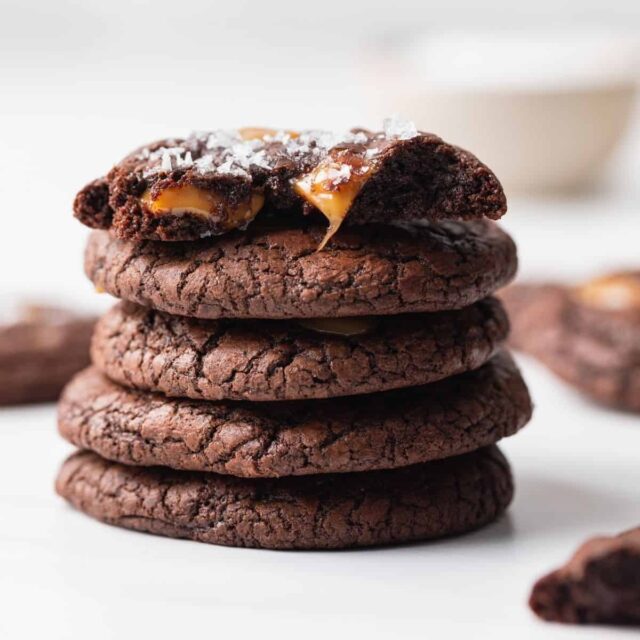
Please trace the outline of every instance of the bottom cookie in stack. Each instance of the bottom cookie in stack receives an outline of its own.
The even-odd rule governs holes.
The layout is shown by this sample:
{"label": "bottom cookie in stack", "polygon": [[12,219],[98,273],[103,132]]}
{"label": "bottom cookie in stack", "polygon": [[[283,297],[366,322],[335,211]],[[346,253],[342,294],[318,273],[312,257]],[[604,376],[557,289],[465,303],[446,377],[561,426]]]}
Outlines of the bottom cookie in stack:
{"label": "bottom cookie in stack", "polygon": [[513,488],[509,465],[496,446],[491,446],[457,457],[390,470],[343,474],[330,474],[270,479],[248,479],[209,473],[177,471],[159,467],[145,468],[128,466],[108,461],[89,451],[75,453],[64,464],[57,481],[57,492],[78,509],[104,522],[140,531],[222,545],[279,549],[333,549],[407,542],[468,532],[490,522],[503,512],[511,500]]}
{"label": "bottom cookie in stack", "polygon": [[431,384],[361,396],[290,402],[217,402],[168,398],[160,394],[125,389],[91,368],[78,375],[65,391],[59,406],[59,427],[63,436],[86,451],[75,454],[65,463],[57,483],[57,492],[79,509],[109,524],[218,544],[286,549],[340,548],[405,542],[462,533],[492,522],[509,505],[513,489],[508,464],[493,443],[519,430],[529,419],[532,405],[520,374],[507,353],[500,353],[480,368]]}

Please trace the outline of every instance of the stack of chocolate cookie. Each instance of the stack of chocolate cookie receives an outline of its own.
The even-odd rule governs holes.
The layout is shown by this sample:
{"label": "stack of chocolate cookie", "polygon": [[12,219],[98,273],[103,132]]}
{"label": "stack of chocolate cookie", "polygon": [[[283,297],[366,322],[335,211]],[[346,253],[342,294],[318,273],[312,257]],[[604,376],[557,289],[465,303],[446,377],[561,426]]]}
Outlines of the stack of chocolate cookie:
{"label": "stack of chocolate cookie", "polygon": [[225,545],[277,548],[338,548],[404,542],[470,531],[495,519],[512,499],[510,467],[494,443],[520,429],[531,417],[528,391],[509,355],[500,349],[509,329],[505,312],[491,293],[513,278],[517,256],[512,240],[492,222],[506,211],[505,197],[495,176],[473,156],[396,118],[377,133],[359,129],[340,136],[314,131],[299,133],[258,129],[194,134],[186,139],[164,140],[139,149],[79,193],[74,206],[77,218],[96,229],[87,246],[85,269],[95,286],[122,299],[98,324],[92,344],[93,367],[74,378],[60,401],[59,426],[62,435],[83,450],[67,459],[57,481],[57,491],[79,509],[105,522],[143,531]]}

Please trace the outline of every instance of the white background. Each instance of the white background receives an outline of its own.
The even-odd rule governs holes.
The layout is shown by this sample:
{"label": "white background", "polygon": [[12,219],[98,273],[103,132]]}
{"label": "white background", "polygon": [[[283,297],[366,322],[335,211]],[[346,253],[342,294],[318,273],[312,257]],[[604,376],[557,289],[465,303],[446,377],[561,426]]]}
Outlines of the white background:
{"label": "white background", "polygon": [[[333,553],[283,553],[219,548],[134,534],[100,525],[68,509],[51,491],[56,469],[69,448],[56,436],[53,406],[0,410],[0,637],[64,639],[152,637],[388,637],[603,638],[626,632],[562,628],[537,622],[524,605],[533,579],[563,560],[587,535],[618,530],[640,523],[640,419],[594,408],[533,364],[524,364],[538,410],[529,428],[503,445],[515,468],[518,495],[508,517],[481,532],[458,539],[394,549]],[[81,271],[81,251],[87,232],[69,216],[73,193],[138,143],[195,129],[248,124],[343,127],[358,123],[374,125],[359,73],[363,47],[385,32],[455,24],[518,27],[524,24],[566,26],[595,23],[637,29],[640,22],[638,2],[411,2],[375,3],[326,1],[322,5],[286,2],[125,2],[0,0],[0,192],[1,196],[0,279],[3,302],[25,294],[101,309],[111,302],[95,294]],[[639,145],[637,123],[602,184],[586,195],[535,200],[511,199],[506,225],[519,243],[523,275],[583,278],[603,268],[637,264],[640,227]]]}

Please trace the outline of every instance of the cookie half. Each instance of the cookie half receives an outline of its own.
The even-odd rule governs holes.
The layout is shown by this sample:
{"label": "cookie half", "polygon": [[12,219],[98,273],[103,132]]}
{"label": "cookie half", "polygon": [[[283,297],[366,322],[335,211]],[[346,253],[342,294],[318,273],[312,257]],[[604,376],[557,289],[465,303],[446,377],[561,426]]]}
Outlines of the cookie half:
{"label": "cookie half", "polygon": [[168,399],[161,395],[128,390],[111,382],[93,368],[79,374],[67,387],[59,404],[59,429],[63,437],[79,447],[94,450],[104,457],[128,464],[149,466],[156,465],[250,477],[271,477],[392,468],[461,454],[491,444],[518,431],[531,417],[531,403],[526,386],[510,357],[502,353],[480,369],[430,385],[363,396],[307,401],[268,403],[209,402]]}
{"label": "cookie half", "polygon": [[111,170],[106,178],[93,181],[78,194],[74,203],[75,216],[91,227],[108,228],[121,238],[136,240],[192,240],[244,228],[267,211],[288,219],[303,211],[323,213],[329,223],[326,240],[344,223],[358,224],[421,220],[499,218],[506,212],[506,201],[501,185],[493,173],[468,152],[446,143],[433,134],[418,132],[412,123],[387,121],[384,131],[374,132],[359,129],[338,136],[325,131],[292,132],[253,128],[231,131],[215,131],[192,134],[188,139],[159,140],[133,152]]}
{"label": "cookie half", "polygon": [[122,302],[99,320],[92,344],[93,363],[111,379],[128,387],[161,392],[168,396],[213,400],[231,399],[257,401],[310,399],[369,393],[433,382],[480,366],[492,356],[508,333],[508,321],[499,301],[488,299],[459,311],[391,316],[299,321],[199,320],[175,316]]}
{"label": "cookie half", "polygon": [[511,319],[512,331],[509,340],[514,347],[532,355],[556,374],[581,392],[598,402],[611,407],[640,413],[640,318],[625,312],[614,312],[585,305],[577,296],[573,288],[555,284],[525,285],[509,286],[501,295]]}
{"label": "cookie half", "polygon": [[490,221],[446,222],[411,228],[368,226],[341,229],[321,252],[316,250],[324,232],[322,227],[313,226],[305,229],[275,229],[251,227],[244,233],[235,233],[192,243],[130,242],[115,239],[106,232],[94,232],[90,237],[85,257],[85,271],[97,288],[120,298],[174,314],[200,318],[307,318],[379,315],[458,309],[476,302],[511,280],[517,267],[516,248],[510,237]]}
{"label": "cookie half", "polygon": [[542,618],[549,621],[578,624],[601,624],[640,625],[640,526],[615,536],[594,538],[585,542],[565,565],[537,581],[532,591],[529,603],[534,612]]}
{"label": "cookie half", "polygon": [[333,549],[402,543],[463,533],[489,523],[502,513],[512,499],[513,485],[508,463],[496,447],[489,447],[460,457],[387,471],[272,479],[244,479],[212,474],[131,467],[107,461],[90,452],[77,452],[64,463],[56,483],[57,492],[79,510],[103,522],[139,531],[221,545],[278,549]]}
{"label": "cookie half", "polygon": [[52,401],[56,399],[64,386],[73,375],[89,364],[89,344],[95,321],[94,317],[83,317],[64,309],[32,304],[16,310],[15,316],[10,322],[0,325],[0,405],[6,405]]}

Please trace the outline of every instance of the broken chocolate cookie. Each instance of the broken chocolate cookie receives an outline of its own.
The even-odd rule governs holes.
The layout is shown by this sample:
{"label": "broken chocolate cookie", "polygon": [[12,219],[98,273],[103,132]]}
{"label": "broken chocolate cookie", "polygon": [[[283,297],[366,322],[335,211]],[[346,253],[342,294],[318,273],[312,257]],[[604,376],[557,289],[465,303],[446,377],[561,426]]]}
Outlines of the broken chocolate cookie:
{"label": "broken chocolate cookie", "polygon": [[603,624],[640,625],[640,528],[636,528],[615,536],[594,538],[582,545],[566,565],[542,578],[535,584],[530,599],[530,606],[537,615],[548,621],[579,624]]}
{"label": "broken chocolate cookie", "polygon": [[494,174],[471,153],[449,144],[433,134],[418,132],[411,123],[389,118],[380,133],[357,128],[340,135],[322,131],[295,132],[253,128],[196,133],[187,138],[162,140],[138,149],[115,166],[105,177],[91,182],[77,195],[73,209],[77,218],[92,228],[111,229],[120,239],[145,240],[192,240],[245,228],[262,212],[288,221],[304,212],[323,214],[329,225],[319,246],[323,246],[343,223],[358,225],[369,223],[396,223],[450,219],[500,218],[507,210],[503,189]]}

